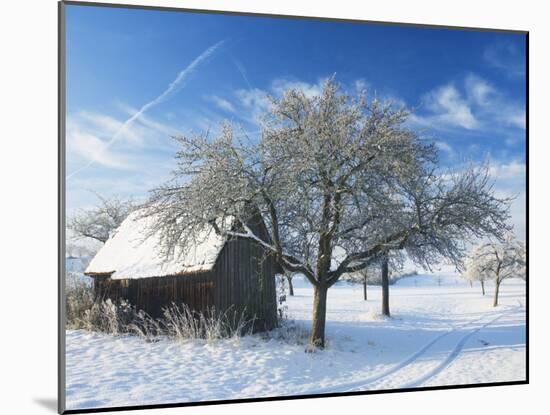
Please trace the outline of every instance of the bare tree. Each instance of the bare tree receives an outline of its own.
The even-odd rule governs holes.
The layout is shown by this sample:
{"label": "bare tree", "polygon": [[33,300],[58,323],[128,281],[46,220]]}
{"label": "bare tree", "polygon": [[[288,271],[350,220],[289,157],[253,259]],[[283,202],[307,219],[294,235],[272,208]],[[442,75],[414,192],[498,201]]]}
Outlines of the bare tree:
{"label": "bare tree", "polygon": [[89,209],[81,209],[74,214],[67,222],[67,228],[71,230],[77,239],[88,238],[105,243],[108,239],[112,231],[119,227],[122,222],[136,206],[132,200],[123,199],[117,196],[109,198],[96,194],[97,198],[99,199],[99,203],[97,207]]}
{"label": "bare tree", "polygon": [[380,265],[381,273],[382,299],[381,303],[382,307],[381,311],[382,315],[390,317],[391,316],[390,309],[390,285],[392,282],[391,273],[403,269],[404,257],[401,250],[394,250],[392,251],[388,251],[383,255],[381,256],[379,261]]}
{"label": "bare tree", "polygon": [[294,274],[293,272],[285,271],[284,274],[284,278],[287,280],[289,289],[289,294],[290,296],[294,296],[294,289],[292,281],[294,276]]}
{"label": "bare tree", "polygon": [[66,248],[66,255],[69,257],[78,258],[80,262],[82,268],[85,269],[93,257],[98,251],[92,247],[81,244],[71,243],[67,243]]}
{"label": "bare tree", "polygon": [[483,243],[474,249],[467,264],[466,274],[472,279],[482,280],[493,279],[495,282],[495,291],[493,304],[496,308],[498,301],[500,286],[503,280],[516,277],[524,279],[525,263],[525,249],[524,245],[514,240],[513,235],[508,235],[505,240],[501,241]]}
{"label": "bare tree", "polygon": [[[324,348],[327,292],[344,274],[360,271],[392,250],[405,250],[413,260],[428,264],[445,257],[459,263],[465,251],[464,240],[474,236],[495,235],[498,239],[507,228],[508,203],[493,195],[486,168],[469,167],[461,173],[443,174],[437,171],[436,149],[403,126],[408,112],[375,100],[370,102],[362,95],[354,99],[344,93],[333,80],[328,80],[318,96],[309,97],[299,90],[288,90],[281,99],[274,99],[263,123],[261,141],[255,143],[226,123],[212,140],[208,135],[174,137],[182,148],[176,155],[178,165],[172,181],[152,191],[147,214],[156,217],[155,230],[160,231],[164,253],[172,256],[177,245],[184,250],[197,230],[209,224],[213,231],[230,238],[248,238],[263,246],[286,271],[303,274],[314,287],[311,346]],[[263,217],[268,232],[260,232],[247,225],[252,217]]]}
{"label": "bare tree", "polygon": [[343,275],[342,279],[354,284],[361,284],[363,289],[363,300],[366,301],[368,300],[367,287],[369,282],[375,275],[375,273],[378,268],[377,264],[371,264],[371,265],[353,273]]}
{"label": "bare tree", "polygon": [[[390,285],[398,279],[397,272],[403,268],[404,258],[399,252],[395,252],[390,255],[381,256],[379,260],[370,262],[368,266],[356,272],[342,276],[342,279],[346,280],[352,283],[362,284],[363,288],[363,297],[366,302],[367,298],[367,286],[369,283],[382,286],[382,309],[381,311],[383,315],[390,316],[389,297],[390,290],[389,289]],[[386,267],[385,262],[387,262],[387,270]]]}
{"label": "bare tree", "polygon": [[361,284],[363,289],[363,301],[367,301],[368,297],[367,292],[367,288],[369,280],[374,272],[374,267],[370,266],[356,272],[343,275],[342,279],[350,282],[354,284]]}

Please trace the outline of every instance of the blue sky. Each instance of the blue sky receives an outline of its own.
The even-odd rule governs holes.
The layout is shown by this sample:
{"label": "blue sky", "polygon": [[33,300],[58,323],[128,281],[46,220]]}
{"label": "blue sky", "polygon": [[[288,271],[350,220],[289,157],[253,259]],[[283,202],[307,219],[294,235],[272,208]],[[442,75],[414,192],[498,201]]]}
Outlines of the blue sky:
{"label": "blue sky", "polygon": [[169,136],[178,133],[199,133],[207,129],[215,132],[220,120],[229,119],[253,135],[257,133],[257,118],[266,108],[266,93],[276,96],[289,87],[299,87],[312,94],[319,90],[321,81],[333,74],[350,94],[364,89],[370,95],[414,109],[407,125],[438,144],[442,165],[458,170],[468,160],[489,161],[498,194],[518,196],[512,207],[513,220],[520,239],[525,234],[525,36],[520,34],[421,28],[312,20],[188,13],[69,5],[67,11],[67,204],[69,213],[75,208],[91,206],[96,202],[93,192],[143,198],[150,189],[169,178],[176,148]]}

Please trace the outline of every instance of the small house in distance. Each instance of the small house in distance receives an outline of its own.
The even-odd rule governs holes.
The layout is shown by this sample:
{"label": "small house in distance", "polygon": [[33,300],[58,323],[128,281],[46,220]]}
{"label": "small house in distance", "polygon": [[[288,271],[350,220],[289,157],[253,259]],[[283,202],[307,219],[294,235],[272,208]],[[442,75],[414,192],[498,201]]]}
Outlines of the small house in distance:
{"label": "small house in distance", "polygon": [[[168,260],[160,254],[160,236],[147,231],[153,226],[153,219],[133,212],[120,226],[95,256],[85,270],[85,274],[93,278],[94,291],[96,298],[117,300],[123,298],[138,309],[143,310],[153,317],[161,317],[163,308],[174,303],[178,305],[184,303],[197,312],[203,312],[213,307],[218,311],[234,310],[245,313],[248,318],[255,318],[254,330],[269,330],[277,326],[277,312],[275,278],[278,267],[272,257],[258,244],[250,240],[241,238],[227,239],[215,233],[213,229],[207,229],[192,237],[194,243],[184,251],[177,249],[173,257]],[[265,232],[265,225],[261,219],[246,224]]]}

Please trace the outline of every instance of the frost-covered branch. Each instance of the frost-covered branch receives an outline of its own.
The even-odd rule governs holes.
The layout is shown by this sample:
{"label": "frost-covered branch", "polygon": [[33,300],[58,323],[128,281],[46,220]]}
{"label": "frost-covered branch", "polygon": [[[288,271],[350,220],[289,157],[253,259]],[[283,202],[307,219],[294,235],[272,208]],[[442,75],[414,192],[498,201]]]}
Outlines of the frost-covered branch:
{"label": "frost-covered branch", "polygon": [[526,279],[526,252],[524,244],[515,240],[511,232],[501,241],[491,241],[483,243],[474,248],[468,258],[466,264],[466,271],[464,277],[470,280],[477,280],[482,282],[486,280],[495,280],[495,288],[494,306],[498,305],[498,298],[499,288],[501,284],[505,279],[516,278]]}
{"label": "frost-covered branch", "polygon": [[446,174],[439,172],[436,148],[403,125],[409,115],[406,111],[362,96],[350,97],[331,78],[324,85],[320,95],[311,97],[296,89],[289,90],[279,99],[272,99],[272,105],[261,126],[262,134],[260,141],[252,141],[236,127],[226,123],[214,137],[208,135],[174,137],[181,149],[176,155],[177,167],[171,181],[152,191],[146,214],[155,217],[155,230],[161,235],[162,249],[167,256],[175,253],[174,248],[190,246],[195,235],[206,227],[228,238],[246,238],[262,245],[286,271],[303,273],[315,287],[313,343],[323,346],[326,290],[345,274],[359,271],[393,251],[405,250],[414,261],[428,265],[446,257],[459,265],[464,253],[466,239],[490,235],[498,239],[510,228],[507,224],[509,200],[496,199],[485,167],[471,167],[460,173]]}
{"label": "frost-covered branch", "polygon": [[75,239],[87,238],[96,240],[105,243],[111,234],[122,222],[128,215],[132,211],[136,208],[136,204],[132,200],[128,200],[115,196],[109,198],[96,194],[99,201],[98,206],[90,209],[81,209],[72,216],[68,218],[67,224],[67,228],[73,232]]}

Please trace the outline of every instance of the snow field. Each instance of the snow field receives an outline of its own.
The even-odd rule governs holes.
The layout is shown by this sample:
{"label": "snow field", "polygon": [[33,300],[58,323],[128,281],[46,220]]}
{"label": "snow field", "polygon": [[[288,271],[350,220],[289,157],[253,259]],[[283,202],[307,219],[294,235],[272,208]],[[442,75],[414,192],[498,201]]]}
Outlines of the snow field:
{"label": "snow field", "polygon": [[[525,282],[518,280],[506,280],[501,287],[500,307],[492,308],[492,285],[487,286],[487,295],[483,297],[479,286],[471,287],[451,273],[437,276],[414,276],[399,281],[390,288],[391,319],[379,317],[381,287],[369,286],[368,301],[362,301],[362,287],[339,284],[329,290],[327,318],[327,349],[311,354],[304,353],[304,344],[278,338],[279,331],[268,336],[259,334],[238,339],[219,340],[210,345],[201,339],[178,343],[165,339],[151,344],[132,336],[116,337],[82,331],[67,331],[67,405],[68,409],[293,395],[397,388],[525,380]],[[297,280],[295,286],[295,297],[287,296],[288,313],[298,326],[309,330],[312,306],[312,289],[305,282]]]}

